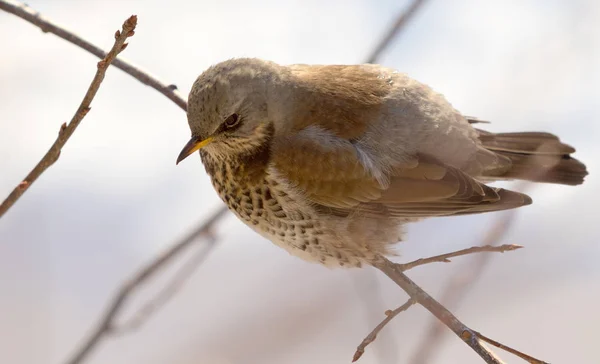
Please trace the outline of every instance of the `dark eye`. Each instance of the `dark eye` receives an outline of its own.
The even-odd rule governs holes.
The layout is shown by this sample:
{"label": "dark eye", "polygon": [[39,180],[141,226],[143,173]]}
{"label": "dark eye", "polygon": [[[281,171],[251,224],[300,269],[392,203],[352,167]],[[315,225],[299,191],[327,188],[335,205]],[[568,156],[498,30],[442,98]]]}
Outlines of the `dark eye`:
{"label": "dark eye", "polygon": [[239,115],[236,113],[233,114],[226,118],[224,124],[226,128],[231,128],[235,126],[239,123],[240,119]]}

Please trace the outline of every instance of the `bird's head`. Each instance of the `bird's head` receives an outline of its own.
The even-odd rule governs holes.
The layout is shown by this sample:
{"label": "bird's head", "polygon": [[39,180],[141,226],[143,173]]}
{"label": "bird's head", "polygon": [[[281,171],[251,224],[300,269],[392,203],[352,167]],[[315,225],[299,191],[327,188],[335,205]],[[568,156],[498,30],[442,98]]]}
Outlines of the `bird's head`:
{"label": "bird's head", "polygon": [[276,64],[255,59],[233,59],[214,65],[200,75],[193,85],[188,100],[188,121],[192,136],[177,158],[178,163],[198,150],[202,149],[216,158],[233,158],[252,152],[270,142],[273,132],[273,122],[269,116],[269,96],[281,79],[281,67]]}

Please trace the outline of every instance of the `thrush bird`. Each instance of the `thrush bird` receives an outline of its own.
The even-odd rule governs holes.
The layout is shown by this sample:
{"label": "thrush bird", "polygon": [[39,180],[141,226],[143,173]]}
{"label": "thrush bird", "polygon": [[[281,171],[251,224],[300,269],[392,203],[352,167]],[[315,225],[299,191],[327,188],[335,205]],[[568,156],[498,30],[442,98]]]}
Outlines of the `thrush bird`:
{"label": "thrush bird", "polygon": [[510,209],[530,204],[532,200],[527,195],[500,188],[489,187],[486,183],[501,180],[520,179],[568,185],[580,185],[588,171],[583,164],[570,156],[575,150],[552,134],[539,132],[491,133],[474,127],[480,120],[463,116],[440,95],[427,86],[395,70],[376,65],[282,65],[257,59],[233,59],[212,66],[197,78],[189,95],[187,116],[192,137],[180,153],[177,163],[197,150],[218,194],[234,214],[257,232],[294,255],[309,261],[332,266],[355,267],[393,253],[391,246],[401,240],[403,224],[430,217],[463,215]]}

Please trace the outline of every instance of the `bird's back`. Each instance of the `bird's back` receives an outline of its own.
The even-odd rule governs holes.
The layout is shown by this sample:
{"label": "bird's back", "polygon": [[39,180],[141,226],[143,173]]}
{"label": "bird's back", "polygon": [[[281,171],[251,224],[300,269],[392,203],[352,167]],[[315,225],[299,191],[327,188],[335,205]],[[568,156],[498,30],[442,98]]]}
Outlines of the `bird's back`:
{"label": "bird's back", "polygon": [[476,130],[470,124],[443,96],[427,86],[395,70],[377,65],[346,65],[345,66],[293,65],[289,67],[302,86],[308,90],[309,98],[314,101],[312,107],[306,110],[305,102],[301,103],[303,110],[293,113],[299,117],[295,124],[300,128],[310,125],[317,125],[343,139],[350,139],[367,151],[381,164],[381,168],[387,170],[403,166],[419,154],[426,154],[456,168],[470,171],[482,168],[477,158],[477,152],[482,153]]}

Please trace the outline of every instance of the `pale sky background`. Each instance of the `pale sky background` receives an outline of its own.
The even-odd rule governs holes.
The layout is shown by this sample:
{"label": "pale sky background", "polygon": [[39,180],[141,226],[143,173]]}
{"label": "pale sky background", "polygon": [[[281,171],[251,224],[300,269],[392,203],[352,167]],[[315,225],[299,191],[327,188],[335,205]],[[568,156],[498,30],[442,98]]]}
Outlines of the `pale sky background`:
{"label": "pale sky background", "polygon": [[[519,210],[515,225],[503,242],[526,245],[525,249],[495,257],[455,313],[463,322],[491,337],[553,363],[597,363],[600,293],[600,251],[597,207],[600,203],[598,169],[600,118],[600,3],[594,0],[431,0],[379,61],[400,70],[442,92],[461,112],[494,122],[484,127],[493,131],[549,131],[579,150],[575,156],[586,163],[590,174],[582,187],[540,186],[530,192],[535,204]],[[89,113],[55,164],[0,221],[0,363],[62,363],[86,334],[124,279],[221,205],[197,157],[175,167],[175,158],[190,135],[185,115],[175,104],[116,69],[110,69]],[[300,261],[264,240],[230,215],[217,228],[221,243],[178,295],[137,333],[105,341],[87,363],[269,364],[290,363],[348,363],[361,340],[383,316],[383,310],[403,304],[406,294],[376,270],[332,270]],[[28,0],[32,7],[104,48],[112,46],[114,32],[130,14],[138,14],[139,26],[123,56],[167,82],[177,84],[185,96],[196,77],[211,64],[233,57],[254,56],[282,63],[360,63],[407,2],[362,0],[228,1],[68,1]],[[96,58],[14,16],[0,12],[0,195],[4,198],[53,143],[60,125],[71,118],[95,72]],[[487,228],[501,215],[495,214],[431,220],[410,226],[400,251],[406,260],[478,245]],[[423,308],[412,308],[388,326],[360,360],[362,364],[408,363],[433,318]],[[413,270],[409,275],[435,296],[454,272],[468,272],[469,258]],[[481,359],[450,333],[435,357],[435,363],[479,363]],[[509,354],[497,352],[510,363],[521,362]]]}

